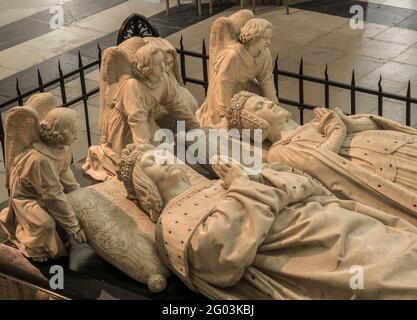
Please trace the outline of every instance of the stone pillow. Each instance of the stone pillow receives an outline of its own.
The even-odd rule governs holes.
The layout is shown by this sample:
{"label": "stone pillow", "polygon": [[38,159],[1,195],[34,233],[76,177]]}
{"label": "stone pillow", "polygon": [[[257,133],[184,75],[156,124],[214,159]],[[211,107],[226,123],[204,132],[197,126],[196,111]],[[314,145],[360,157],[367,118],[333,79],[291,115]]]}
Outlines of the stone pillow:
{"label": "stone pillow", "polygon": [[[141,210],[135,203],[127,199],[127,194],[123,183],[116,179],[110,179],[106,181],[89,187],[76,190],[69,194],[69,199],[86,233],[89,243],[97,253],[105,260],[140,283],[147,284],[149,289],[153,292],[161,292],[165,287],[167,278],[171,273],[159,257],[154,245],[155,225],[146,213]],[[185,167],[193,185],[209,180],[199,174],[188,166]]]}
{"label": "stone pillow", "polygon": [[147,284],[150,291],[155,292],[161,292],[166,287],[166,278],[171,274],[169,270],[160,259],[155,248],[154,243],[149,237],[150,230],[144,231],[139,219],[135,219],[129,214],[93,188],[81,188],[70,193],[68,197],[85,232],[89,243],[99,256],[140,283]]}

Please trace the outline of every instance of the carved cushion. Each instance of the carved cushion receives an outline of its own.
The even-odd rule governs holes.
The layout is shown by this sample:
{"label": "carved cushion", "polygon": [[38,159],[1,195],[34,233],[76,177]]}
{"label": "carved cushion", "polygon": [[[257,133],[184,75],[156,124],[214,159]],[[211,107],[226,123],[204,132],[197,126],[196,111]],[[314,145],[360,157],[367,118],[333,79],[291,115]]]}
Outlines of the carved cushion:
{"label": "carved cushion", "polygon": [[[74,191],[68,195],[69,199],[86,234],[89,243],[102,258],[137,281],[148,285],[149,289],[154,292],[160,292],[165,288],[166,282],[165,278],[170,275],[170,271],[160,259],[155,246],[155,225],[146,213],[141,210],[135,203],[127,199],[127,194],[123,183],[114,178],[101,183]],[[193,185],[209,180],[187,166],[187,172],[190,176]]]}
{"label": "carved cushion", "polygon": [[68,197],[87,236],[88,242],[101,257],[134,279],[141,283],[147,284],[149,289],[153,292],[160,292],[166,287],[166,277],[170,275],[169,270],[160,259],[153,242],[149,237],[148,231],[144,231],[151,226],[142,227],[141,220],[128,213],[99,192],[91,188],[83,188],[71,192]]}

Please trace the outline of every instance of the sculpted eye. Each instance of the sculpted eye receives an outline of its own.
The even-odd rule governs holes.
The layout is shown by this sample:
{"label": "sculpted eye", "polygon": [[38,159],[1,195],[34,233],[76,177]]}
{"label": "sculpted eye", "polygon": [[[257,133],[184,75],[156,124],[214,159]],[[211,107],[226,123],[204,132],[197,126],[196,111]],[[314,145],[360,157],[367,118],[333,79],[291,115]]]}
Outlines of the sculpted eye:
{"label": "sculpted eye", "polygon": [[263,106],[263,102],[257,102],[255,106],[255,111],[257,111],[261,109],[262,109]]}
{"label": "sculpted eye", "polygon": [[150,156],[146,158],[142,161],[142,167],[148,167],[153,165],[155,161],[153,160],[155,160],[153,155],[151,156]]}

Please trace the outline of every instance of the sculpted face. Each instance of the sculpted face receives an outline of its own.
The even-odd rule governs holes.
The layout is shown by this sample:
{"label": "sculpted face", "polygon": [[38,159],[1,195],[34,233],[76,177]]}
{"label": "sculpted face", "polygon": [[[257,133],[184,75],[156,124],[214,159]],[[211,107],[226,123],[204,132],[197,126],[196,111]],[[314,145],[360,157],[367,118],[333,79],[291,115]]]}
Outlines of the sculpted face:
{"label": "sculpted face", "polygon": [[246,102],[244,108],[248,111],[254,114],[267,121],[274,126],[278,126],[287,122],[291,119],[291,114],[287,111],[283,109],[278,106],[272,101],[271,101],[266,98],[259,96],[251,96]]}
{"label": "sculpted face", "polygon": [[264,33],[263,36],[251,45],[253,52],[255,52],[255,56],[257,56],[269,46],[271,42],[272,34],[272,30],[271,28],[267,28]]}
{"label": "sculpted face", "polygon": [[174,72],[174,58],[172,54],[171,53],[167,53],[165,56],[165,67],[167,72],[170,73]]}
{"label": "sculpted face", "polygon": [[71,128],[67,130],[63,133],[64,139],[62,143],[62,144],[66,146],[70,146],[76,139],[77,135],[77,128],[78,126],[76,122],[74,122]]}
{"label": "sculpted face", "polygon": [[152,70],[150,74],[155,77],[159,78],[162,77],[165,71],[165,59],[164,55],[162,51],[159,51],[151,60],[151,67],[150,65],[151,70]]}
{"label": "sculpted face", "polygon": [[164,190],[168,190],[173,187],[186,178],[184,172],[178,164],[169,164],[169,154],[164,150],[147,150],[142,156],[140,160],[140,165],[145,174],[154,182],[160,192],[163,192]]}

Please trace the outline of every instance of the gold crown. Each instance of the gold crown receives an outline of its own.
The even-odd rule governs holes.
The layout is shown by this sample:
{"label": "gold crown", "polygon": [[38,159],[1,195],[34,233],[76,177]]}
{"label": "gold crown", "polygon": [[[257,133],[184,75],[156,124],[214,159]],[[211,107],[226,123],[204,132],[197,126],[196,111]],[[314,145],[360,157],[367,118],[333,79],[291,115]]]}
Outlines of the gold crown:
{"label": "gold crown", "polygon": [[122,152],[122,156],[117,168],[116,173],[118,179],[124,183],[128,196],[128,198],[136,202],[137,201],[132,179],[132,174],[134,166],[137,160],[141,158],[145,152],[155,149],[155,147],[148,143],[137,143],[135,144],[129,144]]}

